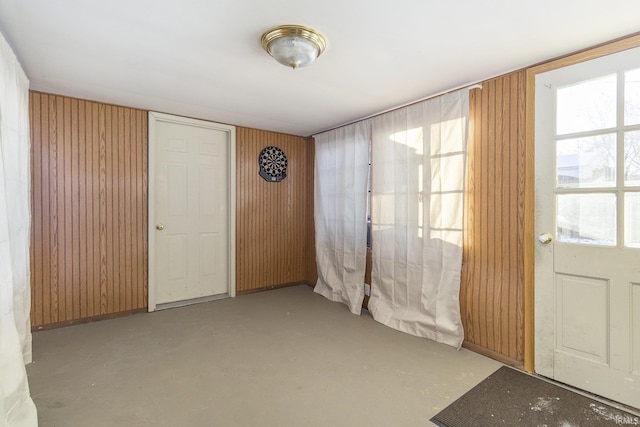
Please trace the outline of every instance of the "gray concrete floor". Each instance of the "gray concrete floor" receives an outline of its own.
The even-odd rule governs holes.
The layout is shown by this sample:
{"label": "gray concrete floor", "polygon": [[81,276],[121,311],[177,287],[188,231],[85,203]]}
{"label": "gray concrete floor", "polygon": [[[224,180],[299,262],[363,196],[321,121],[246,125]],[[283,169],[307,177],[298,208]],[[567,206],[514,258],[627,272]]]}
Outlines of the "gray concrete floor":
{"label": "gray concrete floor", "polygon": [[27,367],[31,392],[37,407],[40,427],[168,426],[432,426],[428,419],[496,370],[501,364],[464,349],[457,351],[451,347],[395,331],[374,321],[366,310],[361,316],[351,315],[345,306],[331,302],[316,294],[305,285],[155,312],[34,333],[34,363]]}

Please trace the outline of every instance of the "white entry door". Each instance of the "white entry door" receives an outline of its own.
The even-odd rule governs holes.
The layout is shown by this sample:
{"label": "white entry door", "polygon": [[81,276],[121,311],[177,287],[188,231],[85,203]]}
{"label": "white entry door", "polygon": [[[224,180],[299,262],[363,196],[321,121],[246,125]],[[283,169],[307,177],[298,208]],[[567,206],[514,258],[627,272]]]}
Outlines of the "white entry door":
{"label": "white entry door", "polygon": [[535,329],[535,369],[537,373],[634,407],[640,407],[640,49],[634,49],[541,74],[536,77],[536,154],[535,200],[536,204]]}
{"label": "white entry door", "polygon": [[149,311],[155,310],[159,306],[174,306],[221,296],[233,296],[235,292],[233,260],[234,222],[234,172],[235,127],[151,112],[149,116],[150,199],[149,218],[150,265],[149,272]]}

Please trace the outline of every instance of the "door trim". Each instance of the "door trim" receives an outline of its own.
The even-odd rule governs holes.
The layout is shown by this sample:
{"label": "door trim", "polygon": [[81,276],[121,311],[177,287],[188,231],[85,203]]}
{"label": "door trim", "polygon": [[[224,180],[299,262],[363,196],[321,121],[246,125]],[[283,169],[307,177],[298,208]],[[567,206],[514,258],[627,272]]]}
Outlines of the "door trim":
{"label": "door trim", "polygon": [[229,144],[228,159],[229,191],[229,220],[228,241],[229,259],[228,266],[229,280],[228,293],[229,297],[236,297],[236,244],[235,240],[236,234],[236,130],[235,126],[149,111],[148,116],[148,240],[148,312],[156,311],[156,307],[155,247],[156,243],[155,234],[155,152],[156,123],[162,122],[180,124],[207,128],[227,132]]}
{"label": "door trim", "polygon": [[586,61],[640,46],[640,32],[636,34],[619,39],[535,66],[526,69],[525,101],[525,196],[524,205],[525,209],[524,222],[524,343],[524,369],[528,372],[535,373],[535,331],[534,300],[535,278],[535,238],[534,234],[535,218],[535,157],[535,80],[537,75],[549,71]]}

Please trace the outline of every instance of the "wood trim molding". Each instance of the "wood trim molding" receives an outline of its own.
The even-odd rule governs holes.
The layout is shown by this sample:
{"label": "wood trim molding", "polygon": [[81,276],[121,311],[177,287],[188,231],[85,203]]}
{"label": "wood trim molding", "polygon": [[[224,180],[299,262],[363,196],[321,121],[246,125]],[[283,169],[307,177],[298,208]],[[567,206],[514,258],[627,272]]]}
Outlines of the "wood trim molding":
{"label": "wood trim molding", "polygon": [[523,363],[515,359],[510,358],[501,353],[488,349],[485,347],[464,340],[462,347],[474,352],[491,358],[505,364],[519,369],[523,369]]}
{"label": "wood trim molding", "polygon": [[147,307],[143,307],[141,308],[114,313],[108,313],[108,314],[92,316],[83,318],[64,321],[34,326],[31,328],[32,332],[36,332],[60,328],[70,326],[83,324],[112,319],[129,316],[135,314],[147,313]]}
{"label": "wood trim molding", "polygon": [[561,57],[527,68],[527,73],[533,73],[534,75],[594,59],[604,56],[640,46],[640,32],[609,42],[571,54]]}
{"label": "wood trim molding", "polygon": [[535,102],[534,98],[535,86],[535,76],[527,69],[525,88],[525,194],[524,202],[525,204],[524,231],[524,340],[524,368],[527,372],[534,373],[535,338],[534,320],[534,295],[535,243],[534,239],[535,227],[535,160],[534,156],[535,150],[534,140],[535,116]]}
{"label": "wood trim molding", "polygon": [[243,295],[260,292],[265,291],[278,289],[290,287],[297,286],[305,285],[313,288],[314,285],[309,282],[305,281],[295,282],[273,285],[265,286],[258,288],[241,290],[237,291],[237,295]]}

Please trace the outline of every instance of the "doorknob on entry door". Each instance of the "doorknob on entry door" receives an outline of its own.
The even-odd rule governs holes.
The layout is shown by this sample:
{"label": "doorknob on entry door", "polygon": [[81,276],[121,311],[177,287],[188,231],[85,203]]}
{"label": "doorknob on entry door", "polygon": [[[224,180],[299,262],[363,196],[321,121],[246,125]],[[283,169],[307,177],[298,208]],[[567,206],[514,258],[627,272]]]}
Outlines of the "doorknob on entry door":
{"label": "doorknob on entry door", "polygon": [[156,229],[161,231],[162,230],[164,229],[164,225],[160,223],[156,225]]}
{"label": "doorknob on entry door", "polygon": [[551,243],[553,239],[550,233],[541,233],[538,237],[539,242],[546,245],[547,244]]}

